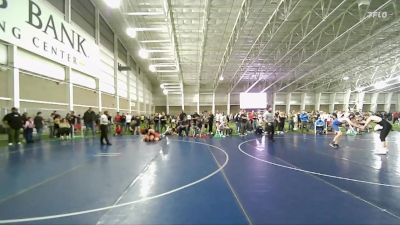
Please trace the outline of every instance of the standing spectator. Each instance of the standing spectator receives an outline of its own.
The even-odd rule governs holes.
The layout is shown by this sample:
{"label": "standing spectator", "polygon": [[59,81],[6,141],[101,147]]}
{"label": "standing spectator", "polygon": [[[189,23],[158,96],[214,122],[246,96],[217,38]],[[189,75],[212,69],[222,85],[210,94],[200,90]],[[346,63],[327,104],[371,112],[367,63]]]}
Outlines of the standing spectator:
{"label": "standing spectator", "polygon": [[95,123],[96,115],[94,111],[93,112],[91,106],[84,114],[83,118],[86,129],[85,130],[85,136],[87,136],[87,133],[90,128],[92,132],[92,136],[95,136],[95,129],[94,127]]}
{"label": "standing spectator", "polygon": [[120,126],[122,130],[121,132],[123,133],[124,131],[125,126],[126,122],[126,117],[125,113],[122,113],[120,122]]}
{"label": "standing spectator", "polygon": [[241,126],[240,135],[245,135],[245,133],[247,129],[247,120],[248,122],[247,114],[245,110],[242,110],[241,114],[240,115],[240,120]]}
{"label": "standing spectator", "polygon": [[236,126],[236,132],[239,133],[240,133],[240,126],[241,128],[240,123],[240,114],[239,112],[235,114],[234,119]]}
{"label": "standing spectator", "polygon": [[255,113],[253,109],[248,115],[249,121],[251,126],[251,130],[255,130],[256,128],[256,123],[254,123],[255,115]]}
{"label": "standing spectator", "polygon": [[21,144],[21,142],[19,140],[19,136],[20,130],[22,127],[22,118],[20,114],[18,113],[18,109],[14,107],[11,109],[11,113],[7,114],[3,119],[2,121],[7,125],[8,129],[8,145],[11,146],[15,143],[17,144]]}
{"label": "standing spectator", "polygon": [[38,112],[34,119],[34,125],[36,129],[37,135],[37,140],[41,141],[41,137],[43,130],[44,124],[44,120],[42,116],[41,117],[41,112]]}
{"label": "standing spectator", "polygon": [[70,126],[69,125],[70,130],[69,133],[72,139],[74,136],[75,127],[76,121],[76,117],[74,113],[74,111],[71,111],[68,115],[67,113],[66,119]]}
{"label": "standing spectator", "polygon": [[120,126],[122,118],[122,117],[118,111],[114,118],[114,124],[117,124],[115,125],[119,124]]}
{"label": "standing spectator", "polygon": [[295,117],[295,113],[293,110],[290,114],[289,112],[288,119],[288,129],[289,131],[293,131],[294,130],[294,126],[295,122],[294,124],[295,119],[296,115]]}
{"label": "standing spectator", "polygon": [[269,108],[263,115],[265,123],[265,130],[267,133],[269,139],[273,141],[274,141],[274,134],[275,130],[274,125],[275,118],[273,113],[272,112],[272,108]]}
{"label": "standing spectator", "polygon": [[209,134],[212,134],[213,128],[214,116],[212,112],[210,114],[209,112],[208,120],[208,124]]}
{"label": "standing spectator", "polygon": [[33,133],[34,123],[34,119],[31,117],[27,117],[25,122],[23,126],[24,130],[24,134],[26,141],[27,144],[32,143],[33,143]]}
{"label": "standing spectator", "polygon": [[308,115],[306,111],[305,113],[304,109],[300,116],[301,126],[301,131],[303,134],[304,128],[305,128],[308,133],[309,131],[308,124],[309,120],[309,116]]}
{"label": "standing spectator", "polygon": [[55,114],[53,111],[49,117],[47,121],[49,130],[49,138],[53,138],[54,136],[54,118]]}
{"label": "standing spectator", "polygon": [[80,133],[81,131],[81,116],[79,113],[78,116],[74,117],[76,118],[75,127],[74,126],[75,130],[75,133]]}
{"label": "standing spectator", "polygon": [[140,131],[141,123],[142,119],[141,121],[141,116],[137,115],[135,118],[136,123],[135,124],[134,130],[134,134],[140,135]]}
{"label": "standing spectator", "polygon": [[167,117],[165,113],[166,112],[162,112],[160,119],[161,126],[160,131],[160,133],[163,133],[163,129],[164,130],[168,129],[166,127],[167,121]]}
{"label": "standing spectator", "polygon": [[61,116],[59,114],[55,114],[54,119],[54,136],[59,137],[60,137],[60,128]]}
{"label": "standing spectator", "polygon": [[280,112],[278,116],[278,132],[281,134],[285,133],[284,132],[284,128],[286,117],[285,113],[284,112]]}
{"label": "standing spectator", "polygon": [[[25,111],[22,115],[22,126],[24,126],[28,118],[28,113],[26,112]],[[26,133],[24,128],[23,130],[23,139],[25,139],[26,140],[27,136],[26,138]]]}
{"label": "standing spectator", "polygon": [[397,122],[399,118],[399,112],[393,112],[392,114],[393,124]]}
{"label": "standing spectator", "polygon": [[208,130],[208,112],[206,111],[204,111],[202,116],[203,118],[203,120],[205,132],[206,134]]}
{"label": "standing spectator", "polygon": [[155,131],[161,133],[160,130],[160,124],[161,126],[160,121],[160,117],[161,117],[159,113],[156,113],[154,116],[153,121],[154,119]]}
{"label": "standing spectator", "polygon": [[132,119],[132,115],[129,113],[127,113],[126,116],[125,121],[126,119],[125,130],[126,132],[129,131],[130,126]]}
{"label": "standing spectator", "polygon": [[100,141],[101,145],[104,145],[103,139],[105,140],[107,145],[111,145],[111,144],[108,138],[108,127],[110,123],[109,119],[108,111],[104,111],[104,113],[100,118],[100,128],[101,134]]}

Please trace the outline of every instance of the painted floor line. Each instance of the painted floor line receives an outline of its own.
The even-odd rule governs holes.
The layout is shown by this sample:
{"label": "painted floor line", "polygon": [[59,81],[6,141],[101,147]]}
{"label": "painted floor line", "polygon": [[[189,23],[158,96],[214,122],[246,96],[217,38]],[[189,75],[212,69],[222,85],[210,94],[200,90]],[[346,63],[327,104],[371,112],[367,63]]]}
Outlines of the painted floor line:
{"label": "painted floor line", "polygon": [[262,162],[275,166],[295,171],[312,174],[319,176],[327,177],[337,179],[355,182],[368,184],[382,186],[396,188],[400,188],[400,185],[395,185],[380,183],[367,181],[350,178],[343,177],[326,174],[316,172],[292,167],[283,165],[266,160],[258,158],[246,152],[240,147],[244,144],[251,141],[258,140],[256,139],[250,139],[239,144],[238,147],[239,151],[248,156]]}
{"label": "painted floor line", "polygon": [[[371,206],[372,207],[377,209],[394,217],[399,220],[400,220],[400,216],[399,216],[388,210],[380,207],[381,206],[376,205],[373,203],[364,199],[361,197],[351,192],[341,188],[313,174],[305,173],[307,174],[315,179],[316,179],[338,190],[341,192],[346,194]],[[278,157],[277,159],[295,168],[297,168],[296,166]]]}
{"label": "painted floor line", "polygon": [[223,163],[221,167],[216,170],[208,175],[188,184],[182,186],[160,194],[143,198],[133,201],[116,205],[109,206],[81,211],[72,212],[68,213],[37,217],[24,218],[16,219],[12,219],[0,220],[0,224],[27,222],[46,220],[54,219],[59,218],[68,217],[85,214],[102,211],[122,207],[132,205],[138,203],[147,201],[155,199],[172,194],[181,190],[186,189],[210,178],[218,173],[223,170],[223,169],[227,164],[229,160],[229,156],[225,150],[216,146],[205,143],[199,142],[188,141],[180,140],[172,140],[175,142],[183,142],[190,143],[199,144],[207,146],[212,147],[219,150],[226,155],[226,159],[224,163]]}
{"label": "painted floor line", "polygon": [[[221,172],[231,191],[236,201],[241,209],[249,224],[249,225],[253,225],[253,223],[250,217],[246,211],[237,194],[226,175],[223,169]],[[218,161],[215,156],[212,152],[210,152],[212,155],[216,163],[219,167],[221,167],[220,163]]]}

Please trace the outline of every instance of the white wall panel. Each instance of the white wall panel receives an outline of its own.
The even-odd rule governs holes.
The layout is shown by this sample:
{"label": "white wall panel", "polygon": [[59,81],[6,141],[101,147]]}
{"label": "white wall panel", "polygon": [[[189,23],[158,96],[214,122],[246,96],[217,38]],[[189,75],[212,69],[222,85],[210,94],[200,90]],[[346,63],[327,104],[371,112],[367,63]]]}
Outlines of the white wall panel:
{"label": "white wall panel", "polygon": [[181,96],[180,94],[174,95],[176,94],[170,94],[172,95],[168,95],[169,105],[172,106],[181,106]]}
{"label": "white wall panel", "polygon": [[7,46],[2,44],[0,44],[0,64],[2,64],[6,65],[7,63]]}
{"label": "white wall panel", "polygon": [[290,105],[300,105],[301,103],[301,93],[293,93],[292,92]]}
{"label": "white wall panel", "polygon": [[200,105],[212,105],[212,101],[213,95],[212,93],[201,93],[200,96]]}
{"label": "white wall panel", "polygon": [[[118,71],[117,84],[117,88],[118,96],[120,96],[126,98],[128,97],[128,86],[127,71]],[[123,62],[121,61],[117,62],[123,66],[125,66],[127,65]]]}
{"label": "white wall panel", "polygon": [[52,78],[59,80],[64,80],[65,78],[65,71],[64,66],[61,65],[32,53],[26,51],[21,49],[18,49],[17,54],[18,59],[20,63],[19,67],[22,69]]}
{"label": "white wall panel", "polygon": [[306,93],[305,100],[305,105],[314,105],[315,103],[315,94],[313,93]]}
{"label": "white wall panel", "polygon": [[364,98],[364,104],[371,104],[371,100],[372,94],[370,93],[365,93]]}
{"label": "white wall panel", "polygon": [[273,104],[278,105],[286,105],[286,95],[288,94],[284,93],[277,93],[276,96],[275,103]]}
{"label": "white wall panel", "polygon": [[320,104],[329,104],[330,102],[330,94],[328,93],[322,93],[321,95]]}
{"label": "white wall panel", "polygon": [[343,104],[344,102],[344,97],[345,97],[344,93],[336,93],[335,102],[335,104]]}
{"label": "white wall panel", "polygon": [[385,93],[380,93],[378,96],[377,103],[380,104],[384,104],[385,102],[385,98],[386,100],[387,94]]}
{"label": "white wall panel", "polygon": [[100,74],[99,78],[100,86],[100,90],[107,93],[111,94],[115,94],[114,83],[114,66],[113,53],[109,51],[109,50],[102,46],[100,50]]}
{"label": "white wall panel", "polygon": [[85,87],[92,88],[90,89],[95,89],[96,87],[96,83],[95,79],[84,74],[80,72],[75,70],[71,70],[71,78],[70,78],[72,83],[75,84]]}

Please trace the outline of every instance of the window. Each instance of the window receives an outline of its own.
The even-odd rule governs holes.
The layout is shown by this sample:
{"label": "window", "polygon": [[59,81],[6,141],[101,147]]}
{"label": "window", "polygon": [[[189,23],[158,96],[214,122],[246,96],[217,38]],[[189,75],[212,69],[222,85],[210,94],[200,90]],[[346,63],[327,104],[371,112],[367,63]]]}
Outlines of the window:
{"label": "window", "polygon": [[89,34],[94,37],[95,35],[95,8],[93,4],[89,1],[85,0],[71,0],[71,20],[78,25],[83,29]]}
{"label": "window", "polygon": [[65,14],[65,1],[63,0],[47,0],[47,1],[61,12],[64,14]]}
{"label": "window", "polygon": [[114,46],[113,47],[114,39],[114,34],[112,30],[105,21],[101,15],[100,18],[100,22],[99,20],[100,26],[100,43],[106,48],[110,51],[113,52]]}

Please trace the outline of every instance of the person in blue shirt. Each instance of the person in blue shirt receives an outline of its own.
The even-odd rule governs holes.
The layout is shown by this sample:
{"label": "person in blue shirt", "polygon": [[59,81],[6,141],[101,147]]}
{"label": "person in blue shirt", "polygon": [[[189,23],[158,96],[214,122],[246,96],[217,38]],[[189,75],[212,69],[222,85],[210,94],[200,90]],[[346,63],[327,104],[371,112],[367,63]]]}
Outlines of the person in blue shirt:
{"label": "person in blue shirt", "polygon": [[325,125],[324,119],[323,121],[319,116],[317,120],[315,123],[316,128],[316,132],[319,134],[323,134],[324,129]]}
{"label": "person in blue shirt", "polygon": [[309,117],[307,113],[308,112],[303,111],[300,115],[301,127],[301,131],[303,134],[304,128],[305,128],[307,132],[309,131],[308,126],[307,127],[309,121]]}
{"label": "person in blue shirt", "polygon": [[351,114],[346,115],[339,113],[332,113],[333,117],[332,128],[335,133],[335,136],[333,140],[329,145],[334,148],[336,149],[339,148],[339,141],[341,137],[343,134],[343,132],[341,132],[340,128],[343,123],[346,123],[354,127],[362,128],[362,126],[356,123],[355,122],[355,114],[351,113]]}

